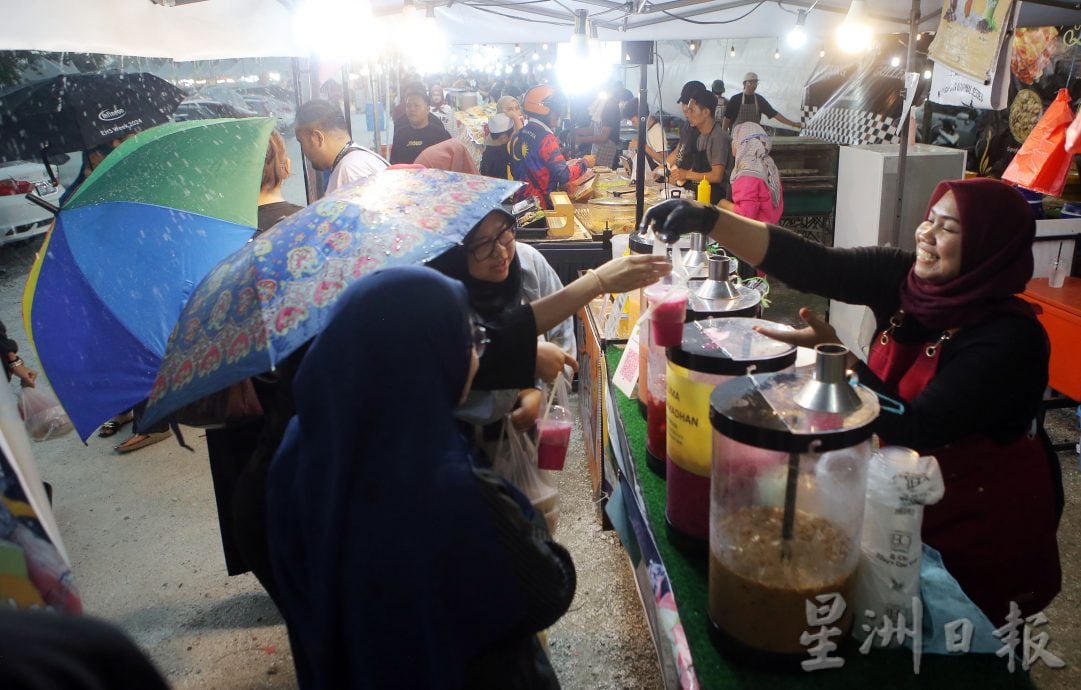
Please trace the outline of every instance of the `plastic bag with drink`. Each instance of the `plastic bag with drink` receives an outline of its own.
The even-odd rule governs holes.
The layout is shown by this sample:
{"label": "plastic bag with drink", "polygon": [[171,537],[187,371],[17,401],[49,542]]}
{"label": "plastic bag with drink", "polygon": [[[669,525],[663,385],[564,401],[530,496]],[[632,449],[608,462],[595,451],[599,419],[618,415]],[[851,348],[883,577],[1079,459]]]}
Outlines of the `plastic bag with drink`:
{"label": "plastic bag with drink", "polygon": [[537,423],[538,433],[538,465],[540,469],[558,471],[563,469],[573,424],[573,419],[569,407],[569,394],[565,377],[561,372],[553,382],[545,412]]}

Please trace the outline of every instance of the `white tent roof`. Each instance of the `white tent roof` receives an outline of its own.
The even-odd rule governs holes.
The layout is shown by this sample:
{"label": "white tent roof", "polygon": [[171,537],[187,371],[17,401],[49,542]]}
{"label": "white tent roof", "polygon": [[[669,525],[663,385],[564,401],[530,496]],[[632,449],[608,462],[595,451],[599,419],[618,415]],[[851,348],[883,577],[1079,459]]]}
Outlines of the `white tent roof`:
{"label": "white tent roof", "polygon": [[[295,12],[305,0],[37,0],[5,3],[0,48],[168,57],[177,60],[280,56],[307,56],[312,50],[299,36]],[[451,43],[564,42],[571,37],[575,10],[585,10],[601,41],[719,38],[782,38],[795,24],[797,10],[810,8],[805,27],[810,36],[827,36],[844,18],[851,0],[797,0],[783,2],[751,0],[670,0],[665,2],[597,0],[415,0],[419,12],[433,6],[438,24]],[[910,2],[903,0],[866,0],[868,17],[879,32],[907,31]],[[1021,25],[1074,24],[1080,0],[1042,0],[1059,7],[1037,6],[1026,1]],[[921,0],[921,30],[937,26],[942,0]],[[378,17],[400,14],[404,0],[370,0],[372,12]],[[355,4],[359,0],[338,0]]]}

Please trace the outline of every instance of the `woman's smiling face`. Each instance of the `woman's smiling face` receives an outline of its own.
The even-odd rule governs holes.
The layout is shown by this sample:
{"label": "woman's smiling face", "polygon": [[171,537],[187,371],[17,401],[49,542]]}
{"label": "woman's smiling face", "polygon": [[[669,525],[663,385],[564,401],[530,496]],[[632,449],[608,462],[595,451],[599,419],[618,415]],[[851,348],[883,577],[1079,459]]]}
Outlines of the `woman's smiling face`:
{"label": "woman's smiling face", "polygon": [[919,225],[915,233],[916,251],[915,276],[935,284],[942,284],[960,275],[962,259],[961,243],[962,239],[962,228],[959,216],[959,211],[953,191],[948,191],[932,206],[928,219]]}
{"label": "woman's smiling face", "polygon": [[515,255],[514,226],[508,224],[506,215],[499,213],[493,213],[484,218],[467,242],[468,256],[468,272],[474,279],[497,283],[506,280],[509,275],[510,264]]}

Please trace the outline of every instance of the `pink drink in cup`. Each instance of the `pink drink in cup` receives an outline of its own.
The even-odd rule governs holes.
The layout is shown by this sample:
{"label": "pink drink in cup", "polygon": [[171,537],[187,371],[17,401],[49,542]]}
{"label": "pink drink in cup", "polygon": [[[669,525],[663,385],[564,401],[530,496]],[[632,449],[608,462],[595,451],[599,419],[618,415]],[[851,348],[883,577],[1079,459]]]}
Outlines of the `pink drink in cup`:
{"label": "pink drink in cup", "polygon": [[571,433],[573,426],[572,422],[560,419],[551,418],[538,420],[538,467],[543,470],[563,470]]}
{"label": "pink drink in cup", "polygon": [[650,329],[653,339],[653,344],[660,347],[678,347],[682,341],[683,330],[689,293],[685,288],[666,285],[654,285],[646,290],[647,297],[655,304],[650,315]]}

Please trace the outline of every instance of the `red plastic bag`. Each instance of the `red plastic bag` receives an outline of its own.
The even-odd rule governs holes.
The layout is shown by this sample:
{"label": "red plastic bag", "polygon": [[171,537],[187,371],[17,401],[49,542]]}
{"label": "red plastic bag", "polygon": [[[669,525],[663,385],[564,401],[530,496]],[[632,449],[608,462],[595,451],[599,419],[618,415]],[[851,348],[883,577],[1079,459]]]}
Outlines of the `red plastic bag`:
{"label": "red plastic bag", "polygon": [[57,399],[53,394],[40,388],[22,388],[19,395],[19,410],[30,437],[36,441],[44,441],[64,435],[73,430],[72,423]]}
{"label": "red plastic bag", "polygon": [[1069,106],[1069,96],[1066,89],[1060,89],[1055,99],[1033,129],[1001,177],[1007,181],[1031,190],[1058,197],[1062,193],[1072,156],[1065,146],[1066,132],[1074,118]]}

